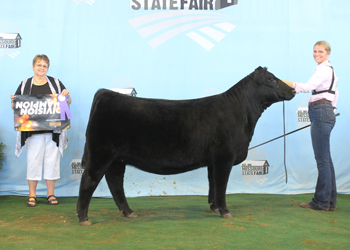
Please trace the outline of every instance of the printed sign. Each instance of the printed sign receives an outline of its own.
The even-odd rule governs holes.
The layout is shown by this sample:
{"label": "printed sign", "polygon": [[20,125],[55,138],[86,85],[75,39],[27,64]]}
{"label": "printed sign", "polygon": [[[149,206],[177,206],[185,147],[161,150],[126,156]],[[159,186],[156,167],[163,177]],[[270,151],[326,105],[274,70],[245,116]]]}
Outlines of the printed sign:
{"label": "printed sign", "polygon": [[14,98],[13,102],[14,114],[14,127],[16,131],[29,131],[52,130],[59,130],[66,129],[70,128],[70,114],[65,113],[61,114],[61,110],[59,101],[57,99],[57,94],[48,94],[46,95],[38,95],[34,96],[24,95],[18,95]]}
{"label": "printed sign", "polygon": [[241,163],[242,171],[242,175],[263,175],[268,174],[268,171],[269,165],[267,161],[268,160],[246,160]]}
{"label": "printed sign", "polygon": [[227,7],[233,6],[238,4],[238,0],[130,0],[130,5],[133,10],[137,12],[142,11],[142,14],[137,13],[135,18],[128,20],[132,27],[135,28],[142,38],[146,40],[150,46],[154,49],[166,42],[178,36],[186,36],[190,39],[209,51],[232,31],[237,26],[230,22],[235,18],[217,11]]}
{"label": "printed sign", "polygon": [[81,159],[73,159],[70,165],[71,165],[71,173],[74,174],[83,174],[84,170],[81,165]]}

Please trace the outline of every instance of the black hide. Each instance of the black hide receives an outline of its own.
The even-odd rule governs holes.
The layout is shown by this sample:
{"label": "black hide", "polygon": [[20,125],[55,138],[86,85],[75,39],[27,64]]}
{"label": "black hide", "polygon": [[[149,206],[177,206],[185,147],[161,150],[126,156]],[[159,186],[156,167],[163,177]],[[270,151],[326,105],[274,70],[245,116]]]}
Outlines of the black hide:
{"label": "black hide", "polygon": [[128,205],[124,194],[123,183],[125,165],[131,165],[144,171],[152,173],[165,175],[181,173],[203,167],[208,167],[209,190],[208,200],[212,210],[219,211],[222,217],[232,217],[226,206],[225,196],[227,183],[232,166],[240,163],[246,158],[249,144],[253,135],[256,124],[263,111],[272,104],[279,101],[292,99],[295,94],[294,90],[278,79],[264,68],[259,67],[255,71],[222,94],[193,100],[166,100],[139,98],[123,95],[109,90],[101,89],[95,95],[86,132],[86,143],[82,163],[85,170],[82,176],[77,209],[80,224],[85,225],[91,224],[87,216],[89,203],[94,192],[101,179],[105,175],[109,188],[118,207],[128,217],[137,217]]}

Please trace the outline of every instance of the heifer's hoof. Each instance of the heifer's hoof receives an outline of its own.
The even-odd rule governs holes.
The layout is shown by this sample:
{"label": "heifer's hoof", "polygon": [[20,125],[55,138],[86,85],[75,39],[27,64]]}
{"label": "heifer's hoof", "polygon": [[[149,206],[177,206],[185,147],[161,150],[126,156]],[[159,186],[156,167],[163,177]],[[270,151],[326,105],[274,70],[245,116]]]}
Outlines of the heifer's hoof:
{"label": "heifer's hoof", "polygon": [[230,214],[232,213],[228,213],[221,215],[221,217],[226,218],[232,218],[234,217]]}
{"label": "heifer's hoof", "polygon": [[92,222],[89,220],[85,220],[87,221],[82,221],[78,223],[82,226],[88,226],[92,225]]}
{"label": "heifer's hoof", "polygon": [[130,214],[126,215],[127,218],[134,218],[139,217],[133,212]]}
{"label": "heifer's hoof", "polygon": [[218,212],[219,210],[219,208],[214,205],[210,205],[210,209],[214,212]]}

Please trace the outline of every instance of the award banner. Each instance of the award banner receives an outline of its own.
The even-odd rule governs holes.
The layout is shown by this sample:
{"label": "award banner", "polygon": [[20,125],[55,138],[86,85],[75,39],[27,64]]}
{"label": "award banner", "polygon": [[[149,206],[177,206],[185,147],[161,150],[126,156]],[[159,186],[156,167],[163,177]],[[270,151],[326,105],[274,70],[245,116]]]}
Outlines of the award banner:
{"label": "award banner", "polygon": [[56,94],[48,94],[46,95],[38,95],[34,96],[24,95],[18,95],[14,98],[13,102],[14,114],[14,127],[16,131],[29,131],[52,130],[59,130],[66,129],[70,128],[70,120],[71,116],[69,110],[66,100],[64,100],[64,105],[62,105],[62,102],[58,101]]}

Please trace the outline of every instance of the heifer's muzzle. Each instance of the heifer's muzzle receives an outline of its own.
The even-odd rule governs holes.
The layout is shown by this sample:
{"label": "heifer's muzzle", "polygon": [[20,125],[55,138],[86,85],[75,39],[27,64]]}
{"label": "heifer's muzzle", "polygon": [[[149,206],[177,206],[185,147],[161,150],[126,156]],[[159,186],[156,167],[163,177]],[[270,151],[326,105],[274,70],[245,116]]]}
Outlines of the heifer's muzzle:
{"label": "heifer's muzzle", "polygon": [[284,100],[290,100],[294,97],[296,93],[295,89],[292,88],[282,81],[280,80],[278,80],[277,88],[277,92],[279,97]]}

